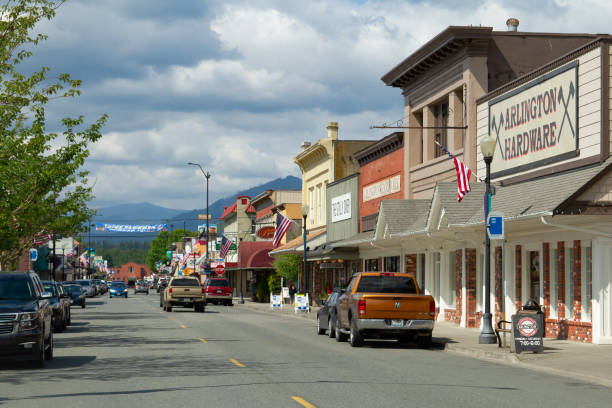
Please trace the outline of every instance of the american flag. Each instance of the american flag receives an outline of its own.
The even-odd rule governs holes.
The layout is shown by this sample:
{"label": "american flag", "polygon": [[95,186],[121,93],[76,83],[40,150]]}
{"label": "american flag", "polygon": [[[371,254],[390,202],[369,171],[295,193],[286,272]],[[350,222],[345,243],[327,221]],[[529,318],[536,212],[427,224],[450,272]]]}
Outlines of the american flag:
{"label": "american flag", "polygon": [[277,212],[276,219],[276,226],[273,238],[273,248],[278,247],[282,238],[293,223],[292,219],[285,218],[282,214]]}
{"label": "american flag", "polygon": [[448,154],[451,159],[453,159],[454,165],[456,170],[458,189],[457,197],[459,203],[462,199],[471,189],[469,180],[471,176],[471,170],[447,150],[446,148],[436,141],[435,142],[444,152]]}
{"label": "american flag", "polygon": [[83,253],[80,257],[80,262],[82,266],[87,267],[89,262],[88,263],[88,258],[87,253],[88,255],[89,248],[84,248],[84,252]]}
{"label": "american flag", "polygon": [[220,258],[225,258],[230,248],[233,243],[231,240],[222,235],[222,238],[220,250]]}

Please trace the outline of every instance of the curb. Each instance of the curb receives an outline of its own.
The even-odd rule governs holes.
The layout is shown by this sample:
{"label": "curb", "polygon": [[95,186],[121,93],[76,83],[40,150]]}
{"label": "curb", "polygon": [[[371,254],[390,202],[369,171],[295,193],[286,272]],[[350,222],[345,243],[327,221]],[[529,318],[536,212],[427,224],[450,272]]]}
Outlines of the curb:
{"label": "curb", "polygon": [[522,362],[516,354],[508,353],[499,353],[476,349],[460,345],[440,342],[436,342],[434,338],[433,342],[437,344],[441,345],[443,351],[448,352],[465,355],[471,357],[480,359],[500,361],[513,364],[518,364]]}
{"label": "curb", "polygon": [[279,316],[286,316],[304,319],[309,320],[316,320],[316,313],[312,312],[308,312],[306,313],[302,312],[298,313],[278,311],[274,311],[270,309],[259,307],[254,307],[245,303],[245,304],[236,304],[239,307],[243,307],[255,311],[262,313],[271,314]]}

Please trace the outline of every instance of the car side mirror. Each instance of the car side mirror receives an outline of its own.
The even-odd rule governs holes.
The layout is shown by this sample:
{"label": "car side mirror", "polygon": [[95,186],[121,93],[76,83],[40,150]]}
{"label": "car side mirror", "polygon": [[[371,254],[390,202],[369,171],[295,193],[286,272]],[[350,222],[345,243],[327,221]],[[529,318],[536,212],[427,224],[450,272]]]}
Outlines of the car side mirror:
{"label": "car side mirror", "polygon": [[47,291],[43,291],[41,294],[40,298],[43,299],[51,299],[53,297],[52,293]]}

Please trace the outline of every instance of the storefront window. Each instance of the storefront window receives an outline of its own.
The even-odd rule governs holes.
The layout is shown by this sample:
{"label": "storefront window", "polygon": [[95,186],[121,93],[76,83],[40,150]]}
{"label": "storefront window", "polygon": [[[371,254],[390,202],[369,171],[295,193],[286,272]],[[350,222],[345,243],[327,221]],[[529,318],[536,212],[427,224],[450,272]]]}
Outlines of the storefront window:
{"label": "storefront window", "polygon": [[539,303],[541,294],[540,289],[540,278],[539,255],[539,251],[529,251],[528,253],[529,267],[528,265],[529,293],[529,298],[535,299]]}
{"label": "storefront window", "polygon": [[566,302],[567,312],[566,316],[568,320],[574,318],[574,276],[575,272],[574,259],[574,254],[573,247],[566,247],[566,272],[565,276],[566,280]]}
{"label": "storefront window", "polygon": [[365,272],[374,272],[378,271],[378,259],[376,258],[372,259],[366,259],[365,262]]}
{"label": "storefront window", "polygon": [[590,321],[591,317],[592,280],[592,270],[591,251],[591,247],[583,247],[582,250],[582,274],[583,278],[582,278],[584,290],[584,295],[582,303],[583,316],[583,320]]}
{"label": "storefront window", "polygon": [[384,260],[384,266],[383,271],[388,272],[398,272],[399,270],[399,256],[393,256],[391,257],[385,257]]}

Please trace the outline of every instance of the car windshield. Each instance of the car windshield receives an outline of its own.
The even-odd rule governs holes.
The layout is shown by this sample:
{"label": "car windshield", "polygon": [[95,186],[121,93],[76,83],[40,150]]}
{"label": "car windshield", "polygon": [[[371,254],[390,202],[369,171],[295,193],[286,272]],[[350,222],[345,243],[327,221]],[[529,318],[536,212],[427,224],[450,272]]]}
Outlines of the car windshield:
{"label": "car windshield", "polygon": [[171,283],[172,286],[199,286],[199,281],[195,279],[185,279],[180,278],[176,279],[173,279]]}
{"label": "car windshield", "polygon": [[28,280],[23,277],[9,276],[0,276],[0,300],[30,300],[34,298],[34,293],[35,293]]}
{"label": "car windshield", "polygon": [[222,287],[229,287],[229,281],[228,281],[224,279],[211,279],[209,283],[209,286]]}
{"label": "car windshield", "polygon": [[55,285],[46,283],[43,283],[44,289],[46,291],[52,293],[53,296],[57,296],[57,289]]}
{"label": "car windshield", "polygon": [[90,286],[90,282],[88,281],[78,281],[78,284],[82,286]]}
{"label": "car windshield", "polygon": [[388,293],[397,293],[416,294],[416,287],[412,277],[396,276],[362,276],[358,284],[357,292]]}
{"label": "car windshield", "polygon": [[112,283],[111,286],[111,288],[116,289],[120,289],[125,288],[125,284],[123,283]]}
{"label": "car windshield", "polygon": [[83,289],[83,288],[77,285],[64,285],[65,290],[69,293],[75,293],[79,294],[82,293]]}

